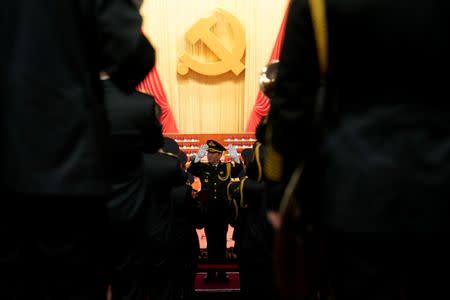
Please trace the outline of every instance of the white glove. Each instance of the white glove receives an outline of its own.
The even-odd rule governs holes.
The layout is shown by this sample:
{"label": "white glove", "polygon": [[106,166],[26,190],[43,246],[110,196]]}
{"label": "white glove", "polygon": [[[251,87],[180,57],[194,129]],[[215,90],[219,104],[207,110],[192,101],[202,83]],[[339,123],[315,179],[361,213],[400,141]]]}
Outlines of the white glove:
{"label": "white glove", "polygon": [[239,155],[236,149],[233,145],[229,144],[228,147],[228,151],[231,159],[237,163],[240,163]]}
{"label": "white glove", "polygon": [[110,78],[109,74],[105,71],[100,71],[100,79],[102,80],[106,80],[110,79]]}
{"label": "white glove", "polygon": [[208,150],[208,146],[207,144],[203,144],[200,148],[194,160],[194,163],[196,163],[200,161],[206,154],[207,148]]}

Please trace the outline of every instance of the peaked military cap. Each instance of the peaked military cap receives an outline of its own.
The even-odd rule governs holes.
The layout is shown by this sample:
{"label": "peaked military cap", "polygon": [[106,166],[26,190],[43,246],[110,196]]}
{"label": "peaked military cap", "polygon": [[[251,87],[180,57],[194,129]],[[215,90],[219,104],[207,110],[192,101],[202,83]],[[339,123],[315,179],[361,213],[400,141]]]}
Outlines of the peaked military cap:
{"label": "peaked military cap", "polygon": [[251,148],[246,148],[241,151],[241,156],[243,159],[245,164],[247,164],[251,161],[254,154],[254,150]]}
{"label": "peaked military cap", "polygon": [[178,155],[180,151],[178,143],[173,139],[169,137],[164,137],[163,147],[162,148],[164,152],[172,153],[173,154]]}
{"label": "peaked military cap", "polygon": [[208,147],[207,151],[210,152],[222,152],[226,150],[226,148],[221,145],[221,144],[216,141],[212,140],[208,140],[206,143]]}

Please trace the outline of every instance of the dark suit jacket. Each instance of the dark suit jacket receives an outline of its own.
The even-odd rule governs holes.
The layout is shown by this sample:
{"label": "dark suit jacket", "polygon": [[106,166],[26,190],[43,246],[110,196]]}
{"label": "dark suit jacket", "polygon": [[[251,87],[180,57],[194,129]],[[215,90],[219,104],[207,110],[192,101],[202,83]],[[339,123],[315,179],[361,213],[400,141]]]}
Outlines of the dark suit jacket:
{"label": "dark suit jacket", "polygon": [[[199,242],[196,230],[197,225],[200,219],[201,211],[200,203],[192,196],[192,187],[188,184],[183,185],[179,185],[174,187],[171,192],[170,197],[173,204],[173,227],[174,231],[173,233],[174,245],[179,251],[178,255],[191,260],[198,255],[199,247]],[[195,252],[197,255],[193,255]]]}
{"label": "dark suit jacket", "polygon": [[0,128],[3,142],[0,147],[1,184],[13,190],[28,193],[61,194],[103,194],[109,190],[105,169],[108,156],[107,145],[108,129],[99,74],[99,70],[107,70],[115,82],[125,90],[132,90],[154,64],[154,50],[141,33],[141,16],[132,0],[73,0],[61,1],[55,0],[33,1],[18,0],[3,2],[0,14],[0,30],[2,38],[0,80]]}
{"label": "dark suit jacket", "polygon": [[153,97],[136,91],[130,94],[123,92],[109,79],[102,82],[104,83],[106,106],[110,122],[111,132],[110,136],[112,157],[109,174],[112,182],[112,196],[108,202],[108,212],[113,223],[135,221],[143,213],[142,209],[145,201],[144,162],[143,152],[156,152],[163,144],[162,127],[155,114],[155,102]]}
{"label": "dark suit jacket", "polygon": [[[233,238],[236,242],[235,247],[235,251],[240,255],[244,254],[249,256],[253,261],[261,260],[263,261],[271,255],[271,250],[273,230],[267,219],[264,203],[265,183],[248,178],[242,184],[238,183],[243,190],[239,190],[235,195],[235,199],[239,208],[237,221],[233,234]],[[243,197],[241,200],[241,193]]]}
{"label": "dark suit jacket", "polygon": [[[425,231],[448,230],[449,222],[450,142],[448,110],[450,103],[441,99],[449,99],[450,93],[446,81],[448,76],[440,76],[440,70],[449,70],[450,2],[437,0],[389,1],[367,0],[360,1],[326,0],[329,37],[329,71],[326,79],[328,101],[339,104],[339,125],[327,136],[324,147],[324,154],[328,157],[321,214],[324,222],[336,229],[347,231]],[[299,158],[292,144],[293,138],[302,143],[302,137],[296,136],[295,120],[304,112],[308,112],[314,102],[320,79],[308,1],[293,0],[291,5],[287,23],[284,45],[281,53],[278,78],[269,118],[273,125],[273,146],[286,156],[288,164],[295,166]]]}
{"label": "dark suit jacket", "polygon": [[148,191],[147,200],[149,204],[145,218],[144,228],[156,256],[165,255],[170,245],[169,242],[173,238],[174,212],[174,204],[171,193],[174,187],[186,185],[187,177],[185,171],[181,169],[180,162],[176,156],[167,153],[157,152],[157,153],[145,155],[145,162],[146,182],[148,186]]}

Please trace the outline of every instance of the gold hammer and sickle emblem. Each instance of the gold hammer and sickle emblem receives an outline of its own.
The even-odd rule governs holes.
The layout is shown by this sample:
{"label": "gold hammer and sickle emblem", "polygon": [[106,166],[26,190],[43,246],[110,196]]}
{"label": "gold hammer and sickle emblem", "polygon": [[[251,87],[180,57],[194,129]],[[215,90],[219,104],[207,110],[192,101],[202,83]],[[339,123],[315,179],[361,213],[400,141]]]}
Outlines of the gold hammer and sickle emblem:
{"label": "gold hammer and sickle emblem", "polygon": [[237,76],[245,69],[245,65],[240,61],[245,52],[245,33],[243,27],[235,17],[223,9],[217,9],[216,13],[222,15],[226,20],[230,26],[233,34],[233,47],[231,52],[222,44],[220,40],[210,29],[219,21],[214,15],[207,18],[203,18],[193,25],[189,31],[185,34],[185,38],[193,45],[198,41],[202,41],[220,60],[216,62],[200,62],[191,55],[185,52],[180,56],[177,71],[180,75],[184,75],[188,73],[189,69],[201,74],[211,76],[219,75],[231,71]]}

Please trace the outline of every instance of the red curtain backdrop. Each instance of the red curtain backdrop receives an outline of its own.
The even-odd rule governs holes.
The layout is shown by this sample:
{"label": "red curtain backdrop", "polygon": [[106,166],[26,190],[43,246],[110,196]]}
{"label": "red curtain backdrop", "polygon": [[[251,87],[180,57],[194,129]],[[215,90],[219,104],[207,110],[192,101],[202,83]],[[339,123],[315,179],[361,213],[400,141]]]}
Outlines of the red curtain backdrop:
{"label": "red curtain backdrop", "polygon": [[[256,98],[254,106],[246,127],[245,132],[255,132],[256,129],[261,119],[268,114],[270,107],[270,103],[268,98],[259,90]],[[279,58],[280,53],[284,39],[285,29],[285,24],[287,20],[288,8],[287,8],[281,24],[280,28],[269,62]]]}
{"label": "red curtain backdrop", "polygon": [[165,92],[159,77],[156,67],[155,66],[142,82],[138,85],[137,90],[141,91],[141,92],[153,95],[156,101],[160,105],[162,112],[161,121],[163,129],[163,133],[177,133],[179,132],[173,115]]}

